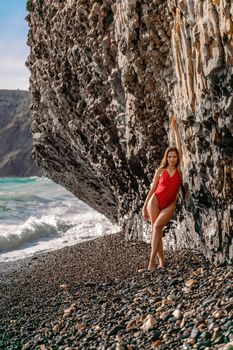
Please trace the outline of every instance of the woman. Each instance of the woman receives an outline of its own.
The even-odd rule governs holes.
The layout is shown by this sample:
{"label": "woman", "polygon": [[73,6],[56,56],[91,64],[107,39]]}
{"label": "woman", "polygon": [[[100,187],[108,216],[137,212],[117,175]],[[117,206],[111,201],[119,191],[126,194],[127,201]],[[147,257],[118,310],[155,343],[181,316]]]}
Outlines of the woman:
{"label": "woman", "polygon": [[173,116],[171,123],[175,135],[176,147],[169,147],[165,153],[159,168],[155,173],[151,187],[151,188],[146,198],[143,208],[143,216],[145,220],[150,220],[152,228],[151,253],[148,270],[152,272],[155,268],[155,257],[158,256],[160,269],[164,267],[164,260],[162,238],[162,232],[165,225],[167,224],[174,214],[177,197],[182,181],[182,173],[180,169],[180,165],[182,161],[182,155],[180,138],[176,118]]}

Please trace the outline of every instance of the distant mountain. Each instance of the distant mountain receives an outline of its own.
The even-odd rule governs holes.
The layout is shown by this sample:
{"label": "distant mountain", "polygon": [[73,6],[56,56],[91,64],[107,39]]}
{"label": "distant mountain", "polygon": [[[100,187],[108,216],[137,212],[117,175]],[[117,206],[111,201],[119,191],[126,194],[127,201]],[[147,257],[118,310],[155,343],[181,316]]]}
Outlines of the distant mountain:
{"label": "distant mountain", "polygon": [[9,177],[13,176],[20,177],[33,176],[37,175],[38,176],[42,175],[42,172],[35,162],[31,154],[32,148],[32,136],[30,128],[31,123],[30,100],[29,92],[16,90],[0,90],[0,177]]}

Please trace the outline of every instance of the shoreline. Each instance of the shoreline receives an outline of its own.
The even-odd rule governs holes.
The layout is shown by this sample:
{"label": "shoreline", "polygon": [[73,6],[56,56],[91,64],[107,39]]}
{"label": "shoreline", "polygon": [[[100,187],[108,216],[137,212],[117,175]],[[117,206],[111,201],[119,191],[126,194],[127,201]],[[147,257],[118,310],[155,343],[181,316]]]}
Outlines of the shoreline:
{"label": "shoreline", "polygon": [[113,236],[118,237],[126,242],[132,243],[133,245],[138,243],[142,246],[147,246],[148,244],[147,242],[134,240],[129,241],[125,239],[123,232],[116,232],[118,233],[109,234],[89,239],[81,241],[77,243],[63,246],[53,250],[45,251],[37,251],[31,255],[13,260],[5,261],[0,261],[0,275],[7,275],[8,273],[15,272],[18,270],[24,269],[26,270],[31,268],[31,267],[35,268],[39,263],[39,262],[43,262],[47,263],[51,262],[58,257],[60,258],[65,255],[74,254],[72,253],[78,254],[78,253],[82,254],[83,250],[90,250],[92,245],[98,245],[98,242],[103,245],[105,241],[108,241],[108,236]]}
{"label": "shoreline", "polygon": [[53,260],[53,255],[56,255],[56,252],[65,251],[64,254],[66,254],[66,250],[70,250],[68,249],[71,248],[71,250],[78,250],[78,247],[84,245],[85,248],[86,243],[92,241],[96,241],[104,239],[108,236],[113,235],[122,235],[122,232],[116,232],[118,233],[109,234],[88,239],[68,245],[65,245],[61,247],[59,247],[53,250],[43,251],[36,251],[30,255],[19,258],[12,260],[10,260],[0,261],[0,276],[2,272],[3,274],[20,269],[30,267],[30,265],[36,265],[37,260],[48,261],[51,259]]}
{"label": "shoreline", "polygon": [[3,264],[0,268],[0,349],[41,350],[115,349],[119,350],[154,349],[219,349],[226,343],[233,342],[233,311],[228,307],[233,300],[231,284],[233,275],[230,266],[218,267],[211,266],[199,252],[186,250],[176,251],[165,251],[166,269],[157,269],[151,273],[146,270],[149,258],[150,248],[149,244],[141,241],[127,241],[122,233],[109,235],[28,258]]}

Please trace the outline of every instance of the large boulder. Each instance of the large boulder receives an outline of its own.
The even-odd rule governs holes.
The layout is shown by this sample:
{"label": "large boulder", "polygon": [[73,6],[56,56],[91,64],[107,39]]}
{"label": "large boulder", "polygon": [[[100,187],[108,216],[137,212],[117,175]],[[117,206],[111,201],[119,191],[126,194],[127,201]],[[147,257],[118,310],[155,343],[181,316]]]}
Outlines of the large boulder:
{"label": "large boulder", "polygon": [[233,29],[232,22],[233,4],[225,0],[166,0],[142,1],[130,0],[46,1],[29,0],[30,12],[28,18],[30,29],[28,42],[31,48],[31,53],[27,63],[31,71],[31,91],[33,107],[32,129],[34,142],[34,150],[38,163],[44,170],[47,176],[64,186],[82,200],[124,228],[128,236],[142,239],[147,238],[151,228],[142,221],[141,210],[154,173],[168,144],[173,142],[169,127],[169,120],[172,114],[177,115],[181,135],[184,158],[184,184],[178,205],[177,214],[166,236],[167,247],[182,248],[199,248],[214,263],[231,262],[233,257],[231,208],[233,193],[231,173],[232,158],[233,70]]}

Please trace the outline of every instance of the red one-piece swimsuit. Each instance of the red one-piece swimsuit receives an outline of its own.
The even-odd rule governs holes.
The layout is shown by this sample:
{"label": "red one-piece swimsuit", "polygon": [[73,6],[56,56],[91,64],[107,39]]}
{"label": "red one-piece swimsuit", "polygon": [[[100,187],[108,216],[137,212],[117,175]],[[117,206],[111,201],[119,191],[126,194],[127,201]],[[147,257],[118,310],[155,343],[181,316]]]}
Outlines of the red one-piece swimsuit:
{"label": "red one-piece swimsuit", "polygon": [[180,173],[178,169],[176,169],[175,173],[171,177],[168,173],[166,169],[164,169],[161,176],[160,176],[158,184],[156,189],[154,193],[156,195],[158,202],[159,209],[161,210],[167,207],[173,202],[176,200],[176,197],[182,182],[182,179]]}

